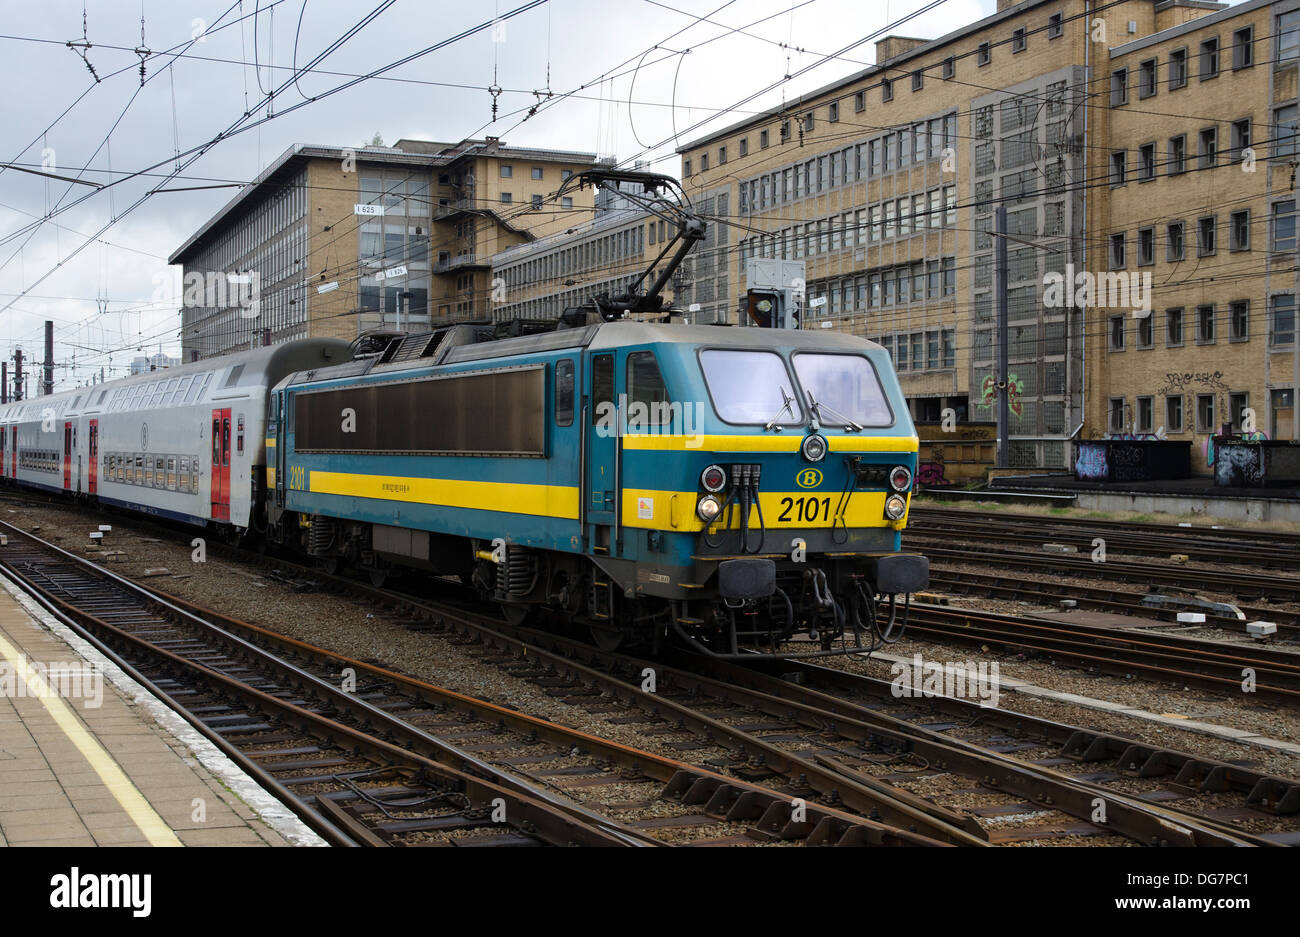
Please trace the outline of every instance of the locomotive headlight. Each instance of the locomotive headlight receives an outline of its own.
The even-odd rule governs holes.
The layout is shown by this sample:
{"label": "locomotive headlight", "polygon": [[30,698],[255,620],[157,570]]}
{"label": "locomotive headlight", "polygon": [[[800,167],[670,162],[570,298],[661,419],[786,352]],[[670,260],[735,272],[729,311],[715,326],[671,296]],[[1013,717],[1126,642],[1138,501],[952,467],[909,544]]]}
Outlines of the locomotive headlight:
{"label": "locomotive headlight", "polygon": [[885,517],[893,522],[902,519],[906,512],[906,501],[901,495],[893,494],[886,499],[884,511]]}
{"label": "locomotive headlight", "polygon": [[896,466],[890,471],[889,478],[890,485],[895,491],[900,492],[906,491],[911,487],[912,479],[912,472],[905,466]]}
{"label": "locomotive headlight", "polygon": [[701,474],[701,484],[707,492],[715,493],[719,492],[725,487],[727,480],[727,476],[725,470],[720,466],[715,464],[707,467]]}
{"label": "locomotive headlight", "polygon": [[805,437],[801,446],[801,453],[808,462],[819,462],[825,457],[828,447],[826,439],[819,434],[812,434]]}
{"label": "locomotive headlight", "polygon": [[721,504],[717,498],[711,495],[707,495],[699,499],[697,506],[697,515],[707,524],[715,520],[721,512]]}

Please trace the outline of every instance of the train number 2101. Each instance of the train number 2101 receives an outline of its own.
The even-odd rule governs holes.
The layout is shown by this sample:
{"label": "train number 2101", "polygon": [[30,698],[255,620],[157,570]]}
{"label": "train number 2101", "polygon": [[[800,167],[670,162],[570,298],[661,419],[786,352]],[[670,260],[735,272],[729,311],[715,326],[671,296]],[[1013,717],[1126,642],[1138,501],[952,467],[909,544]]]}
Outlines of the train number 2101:
{"label": "train number 2101", "polygon": [[[830,497],[800,497],[796,498],[786,497],[781,499],[782,511],[778,518],[779,522],[785,522],[812,523],[817,521],[819,517],[823,519],[830,519]],[[792,511],[796,512],[797,516],[791,516]]]}
{"label": "train number 2101", "polygon": [[295,490],[306,490],[305,467],[301,466],[290,466],[288,484],[289,488]]}

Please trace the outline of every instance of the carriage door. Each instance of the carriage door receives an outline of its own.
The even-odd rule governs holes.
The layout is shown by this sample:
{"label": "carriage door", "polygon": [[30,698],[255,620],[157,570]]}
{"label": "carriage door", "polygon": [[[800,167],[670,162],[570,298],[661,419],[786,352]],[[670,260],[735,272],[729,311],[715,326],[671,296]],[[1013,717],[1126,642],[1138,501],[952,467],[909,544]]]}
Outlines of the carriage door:
{"label": "carriage door", "polygon": [[286,399],[285,391],[281,391],[274,396],[275,420],[272,435],[276,442],[274,455],[275,503],[282,508],[285,503],[286,478],[287,422]]}
{"label": "carriage door", "polygon": [[18,465],[18,429],[16,425],[11,428],[11,443],[10,450],[11,466],[10,477],[16,478]]}
{"label": "carriage door", "polygon": [[98,421],[91,419],[89,423],[88,458],[88,494],[97,495],[98,457]]}
{"label": "carriage door", "polygon": [[64,453],[63,476],[63,486],[64,490],[71,490],[71,465],[73,442],[73,424],[70,422],[65,422],[64,427]]}
{"label": "carriage door", "polygon": [[213,520],[228,521],[230,516],[230,408],[212,410],[211,430],[212,464],[211,487],[211,515]]}
{"label": "carriage door", "polygon": [[587,369],[587,427],[587,466],[582,495],[585,507],[586,532],[592,552],[617,555],[617,542],[619,538],[618,493],[620,488],[619,467],[620,420],[617,411],[617,400],[615,355],[594,354]]}

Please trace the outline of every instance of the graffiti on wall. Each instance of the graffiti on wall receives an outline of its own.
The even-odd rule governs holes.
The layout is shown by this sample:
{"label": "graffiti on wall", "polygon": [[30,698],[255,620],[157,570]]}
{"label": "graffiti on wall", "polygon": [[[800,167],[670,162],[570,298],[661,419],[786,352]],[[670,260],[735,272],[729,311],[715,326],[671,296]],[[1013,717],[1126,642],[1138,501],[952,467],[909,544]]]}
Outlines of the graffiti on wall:
{"label": "graffiti on wall", "polygon": [[943,462],[932,462],[928,461],[919,463],[915,479],[915,485],[932,487],[950,484],[945,478],[945,470]]}
{"label": "graffiti on wall", "polygon": [[1108,479],[1109,468],[1107,458],[1108,446],[1103,442],[1093,443],[1081,442],[1078,447],[1078,452],[1075,469],[1076,478],[1080,480],[1104,481]]}
{"label": "graffiti on wall", "polygon": [[1214,464],[1215,484],[1219,486],[1243,486],[1258,485],[1262,483],[1266,474],[1265,451],[1263,446],[1223,441],[1219,446]]}
{"label": "graffiti on wall", "polygon": [[[1018,418],[1022,416],[1023,407],[1021,400],[1024,390],[1024,382],[1014,373],[1009,373],[1007,386],[1008,404],[1009,410]],[[981,385],[981,400],[974,405],[983,409],[991,409],[997,400],[998,382],[995,375],[990,374],[986,376]]]}
{"label": "graffiti on wall", "polygon": [[1156,393],[1164,395],[1181,392],[1193,387],[1209,388],[1227,391],[1228,387],[1223,380],[1224,375],[1222,371],[1211,372],[1167,372],[1165,376],[1165,383]]}

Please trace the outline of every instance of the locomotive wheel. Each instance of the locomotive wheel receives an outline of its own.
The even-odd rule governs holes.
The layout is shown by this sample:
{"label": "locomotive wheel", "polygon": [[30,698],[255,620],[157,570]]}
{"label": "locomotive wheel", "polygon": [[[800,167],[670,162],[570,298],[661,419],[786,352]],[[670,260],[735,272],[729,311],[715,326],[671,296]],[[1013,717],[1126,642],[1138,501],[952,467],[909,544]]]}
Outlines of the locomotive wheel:
{"label": "locomotive wheel", "polygon": [[504,619],[512,626],[521,626],[528,620],[533,610],[531,606],[523,605],[499,603],[498,607]]}
{"label": "locomotive wheel", "polygon": [[600,650],[610,652],[617,650],[623,644],[627,634],[624,629],[614,622],[589,622],[589,628],[593,641]]}
{"label": "locomotive wheel", "polygon": [[379,588],[383,587],[387,580],[389,575],[389,570],[385,569],[370,569],[368,572],[370,581],[374,587]]}
{"label": "locomotive wheel", "polygon": [[340,558],[331,556],[322,558],[319,561],[322,571],[329,575],[334,575],[338,573],[340,566]]}

